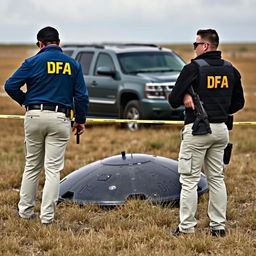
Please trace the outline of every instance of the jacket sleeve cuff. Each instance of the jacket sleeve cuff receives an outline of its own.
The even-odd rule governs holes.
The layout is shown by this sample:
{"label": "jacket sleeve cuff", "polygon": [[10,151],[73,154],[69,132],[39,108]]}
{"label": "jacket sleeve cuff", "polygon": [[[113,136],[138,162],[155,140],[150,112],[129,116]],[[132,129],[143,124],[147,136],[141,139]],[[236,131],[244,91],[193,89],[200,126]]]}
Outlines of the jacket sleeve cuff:
{"label": "jacket sleeve cuff", "polygon": [[86,122],[86,118],[76,117],[75,118],[75,122],[80,124],[84,124]]}

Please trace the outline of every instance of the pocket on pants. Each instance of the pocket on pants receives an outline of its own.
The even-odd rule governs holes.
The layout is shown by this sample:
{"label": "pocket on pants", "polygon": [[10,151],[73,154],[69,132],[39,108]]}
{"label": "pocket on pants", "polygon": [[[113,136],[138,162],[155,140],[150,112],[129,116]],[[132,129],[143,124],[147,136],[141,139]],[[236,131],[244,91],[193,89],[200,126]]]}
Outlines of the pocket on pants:
{"label": "pocket on pants", "polygon": [[62,121],[65,122],[70,122],[70,119],[68,117],[58,116],[57,118]]}
{"label": "pocket on pants", "polygon": [[178,168],[178,172],[181,174],[187,174],[187,175],[191,174],[192,170],[191,171],[192,165],[192,154],[191,152],[188,152],[180,154],[179,159]]}

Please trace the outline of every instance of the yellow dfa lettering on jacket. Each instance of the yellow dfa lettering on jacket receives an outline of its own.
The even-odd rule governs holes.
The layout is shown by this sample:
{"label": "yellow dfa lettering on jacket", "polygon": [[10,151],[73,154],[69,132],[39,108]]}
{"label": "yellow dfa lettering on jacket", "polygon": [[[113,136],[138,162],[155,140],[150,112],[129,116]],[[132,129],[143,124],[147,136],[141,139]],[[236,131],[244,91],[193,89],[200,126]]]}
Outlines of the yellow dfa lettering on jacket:
{"label": "yellow dfa lettering on jacket", "polygon": [[70,63],[66,62],[67,63],[59,62],[47,62],[47,70],[48,74],[66,74],[71,75],[71,68]]}
{"label": "yellow dfa lettering on jacket", "polygon": [[227,76],[207,76],[207,88],[211,89],[214,88],[225,88],[223,87],[227,88],[229,87],[228,83],[228,79]]}
{"label": "yellow dfa lettering on jacket", "polygon": [[55,63],[53,62],[47,62],[47,66],[48,74],[54,74],[55,72]]}

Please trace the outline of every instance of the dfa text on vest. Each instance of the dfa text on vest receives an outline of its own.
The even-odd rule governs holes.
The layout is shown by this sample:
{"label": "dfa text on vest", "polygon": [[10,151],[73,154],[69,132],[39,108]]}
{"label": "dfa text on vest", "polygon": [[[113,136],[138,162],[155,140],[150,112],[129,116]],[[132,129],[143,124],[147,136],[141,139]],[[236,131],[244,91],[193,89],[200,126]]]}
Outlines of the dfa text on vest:
{"label": "dfa text on vest", "polygon": [[71,67],[69,62],[47,62],[47,70],[48,74],[66,74],[71,75]]}
{"label": "dfa text on vest", "polygon": [[207,88],[211,89],[216,88],[227,88],[229,87],[228,80],[227,76],[225,75],[223,76],[207,76]]}

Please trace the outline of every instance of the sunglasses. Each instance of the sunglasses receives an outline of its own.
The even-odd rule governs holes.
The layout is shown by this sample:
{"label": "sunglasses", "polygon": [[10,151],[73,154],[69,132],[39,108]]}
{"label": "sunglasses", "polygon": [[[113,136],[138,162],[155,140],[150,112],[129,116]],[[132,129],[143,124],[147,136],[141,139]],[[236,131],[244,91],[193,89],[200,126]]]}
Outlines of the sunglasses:
{"label": "sunglasses", "polygon": [[198,45],[205,44],[205,42],[195,42],[193,43],[194,51],[196,49]]}
{"label": "sunglasses", "polygon": [[39,42],[40,41],[36,42],[36,46],[39,47],[40,46]]}

